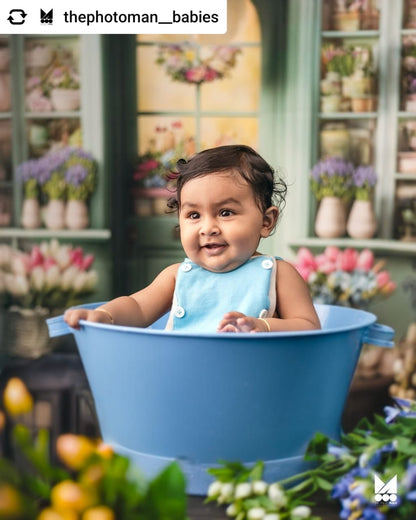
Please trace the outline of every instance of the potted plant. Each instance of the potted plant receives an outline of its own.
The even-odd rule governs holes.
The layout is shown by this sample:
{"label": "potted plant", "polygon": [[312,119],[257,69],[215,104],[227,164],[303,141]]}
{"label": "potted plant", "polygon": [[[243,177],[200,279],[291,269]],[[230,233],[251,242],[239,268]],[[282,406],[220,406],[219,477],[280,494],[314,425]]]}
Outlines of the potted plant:
{"label": "potted plant", "polygon": [[333,15],[333,19],[334,29],[338,31],[352,32],[360,30],[360,15],[363,1],[359,0],[338,0],[336,3],[336,10]]}
{"label": "potted plant", "polygon": [[372,166],[361,165],[356,168],[353,173],[354,195],[354,199],[347,222],[347,231],[350,237],[359,239],[372,238],[376,231],[377,225],[373,205],[373,195],[374,187],[377,181],[377,174]]}
{"label": "potted plant", "polygon": [[39,203],[40,188],[38,179],[39,169],[37,160],[31,159],[20,164],[17,168],[17,176],[23,184],[23,199],[21,219],[22,226],[27,229],[34,229],[40,227],[41,223],[40,212],[40,201]]}
{"label": "potted plant", "polygon": [[344,235],[346,228],[346,202],[351,198],[352,190],[352,176],[354,168],[352,163],[342,158],[336,157],[330,157],[321,160],[311,169],[311,188],[319,204],[315,222],[315,231],[318,236],[324,238],[336,238]]}
{"label": "potted plant", "polygon": [[97,163],[91,154],[80,148],[72,148],[70,152],[69,156],[63,166],[65,173],[65,179],[67,186],[67,196],[68,200],[66,205],[65,222],[67,227],[71,229],[82,229],[88,227],[89,223],[89,212],[87,204],[96,187],[97,181]]}
{"label": "potted plant", "polygon": [[1,259],[0,272],[3,282],[3,300],[6,311],[5,334],[7,349],[10,354],[28,357],[37,357],[48,351],[51,347],[45,320],[48,316],[58,314],[70,306],[81,303],[94,291],[97,280],[97,272],[91,269],[94,259],[93,255],[84,253],[83,248],[60,244],[56,239],[34,246],[28,251],[13,248],[4,244],[0,246]]}
{"label": "potted plant", "polygon": [[74,68],[69,65],[55,64],[48,73],[45,80],[50,90],[50,97],[53,109],[61,111],[70,111],[77,110],[80,106],[80,81],[79,76]]}

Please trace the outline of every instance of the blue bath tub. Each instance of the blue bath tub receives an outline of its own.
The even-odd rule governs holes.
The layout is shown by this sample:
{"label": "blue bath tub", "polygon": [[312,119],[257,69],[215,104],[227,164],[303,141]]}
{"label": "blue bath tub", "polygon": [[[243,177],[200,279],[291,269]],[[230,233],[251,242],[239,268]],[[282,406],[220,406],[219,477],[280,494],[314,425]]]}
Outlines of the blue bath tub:
{"label": "blue bath tub", "polygon": [[207,334],[196,335],[163,330],[165,319],[160,320],[147,329],[82,322],[80,330],[70,329],[59,316],[48,320],[50,335],[74,334],[95,402],[103,439],[121,453],[130,457],[145,474],[152,476],[174,459],[179,460],[186,475],[189,494],[205,494],[211,478],[205,470],[223,460],[236,460],[249,464],[261,459],[265,461],[265,479],[275,481],[304,469],[303,455],[308,442],[318,430],[333,438],[339,438],[342,413],[362,344],[369,343],[385,347],[392,346],[393,329],[376,323],[376,316],[368,312],[336,306],[316,305],[323,330],[275,333]]}

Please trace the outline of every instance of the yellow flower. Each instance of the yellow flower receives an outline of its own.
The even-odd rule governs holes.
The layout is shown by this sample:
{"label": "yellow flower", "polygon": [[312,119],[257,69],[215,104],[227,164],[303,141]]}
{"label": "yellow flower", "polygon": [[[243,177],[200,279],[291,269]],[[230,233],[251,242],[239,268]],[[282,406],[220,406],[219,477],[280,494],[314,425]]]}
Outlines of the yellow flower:
{"label": "yellow flower", "polygon": [[63,434],[58,437],[56,445],[56,450],[59,457],[70,469],[77,470],[81,469],[85,464],[86,462],[95,451],[96,447],[94,443],[88,438],[82,435],[68,434]]}
{"label": "yellow flower", "polygon": [[21,511],[21,502],[20,497],[18,492],[15,488],[8,484],[0,484],[0,518],[8,519],[19,518]]}
{"label": "yellow flower", "polygon": [[54,486],[51,492],[51,502],[53,508],[59,511],[70,510],[80,513],[95,503],[95,497],[93,493],[87,491],[82,485],[70,480],[64,480]]}
{"label": "yellow flower", "polygon": [[27,413],[33,409],[33,399],[26,386],[21,379],[14,377],[9,380],[4,390],[3,399],[6,410],[10,415],[17,415]]}
{"label": "yellow flower", "polygon": [[50,507],[46,507],[48,508],[43,509],[39,515],[38,514],[37,520],[78,520],[78,514],[74,511],[68,509],[68,510],[59,511]]}
{"label": "yellow flower", "polygon": [[82,516],[82,520],[115,520],[115,516],[114,511],[110,508],[106,506],[102,505],[103,506],[98,506],[90,508],[85,511]]}

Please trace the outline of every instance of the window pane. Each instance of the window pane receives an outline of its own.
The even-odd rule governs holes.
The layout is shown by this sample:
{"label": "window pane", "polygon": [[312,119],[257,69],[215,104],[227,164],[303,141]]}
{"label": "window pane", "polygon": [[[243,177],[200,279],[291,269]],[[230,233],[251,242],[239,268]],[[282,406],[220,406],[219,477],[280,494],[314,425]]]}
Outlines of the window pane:
{"label": "window pane", "polygon": [[222,111],[249,112],[258,110],[260,93],[260,81],[252,78],[260,78],[261,54],[260,48],[242,47],[240,52],[235,57],[235,66],[226,72],[226,76],[222,79],[204,83],[201,86],[201,107],[202,111]]}
{"label": "window pane", "polygon": [[226,117],[203,117],[201,120],[201,149],[222,145],[240,143],[246,144],[254,148],[258,147],[258,118]]}
{"label": "window pane", "polygon": [[196,85],[192,84],[175,81],[167,74],[165,67],[156,63],[158,52],[158,46],[139,46],[137,49],[137,68],[138,72],[137,77],[138,81],[137,86],[138,111],[182,111],[195,110],[196,106]]}
{"label": "window pane", "polygon": [[195,134],[195,119],[192,117],[179,117],[143,116],[138,119],[138,144],[139,156],[149,152],[166,152],[171,151],[184,157],[188,157],[195,152],[195,146],[193,138]]}

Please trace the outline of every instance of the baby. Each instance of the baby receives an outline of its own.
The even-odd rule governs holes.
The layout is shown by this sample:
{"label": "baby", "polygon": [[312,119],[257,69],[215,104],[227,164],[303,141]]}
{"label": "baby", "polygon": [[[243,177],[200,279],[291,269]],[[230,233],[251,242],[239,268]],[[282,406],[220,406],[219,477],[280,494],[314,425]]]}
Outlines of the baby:
{"label": "baby", "polygon": [[68,309],[65,314],[65,320],[71,327],[78,328],[80,319],[96,322],[142,327],[148,326],[170,310],[167,329],[197,332],[262,332],[319,329],[320,323],[311,299],[308,287],[296,270],[291,264],[279,258],[261,255],[257,250],[261,238],[267,238],[274,230],[281,210],[284,204],[287,187],[283,180],[275,180],[273,171],[269,164],[250,147],[242,145],[228,145],[202,151],[187,161],[179,160],[175,176],[177,181],[176,198],[169,200],[169,206],[178,211],[181,242],[187,257],[184,262],[167,267],[145,288],[128,296],[119,297],[95,309]]}

